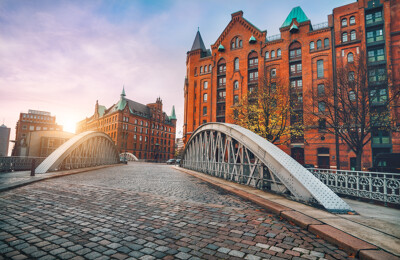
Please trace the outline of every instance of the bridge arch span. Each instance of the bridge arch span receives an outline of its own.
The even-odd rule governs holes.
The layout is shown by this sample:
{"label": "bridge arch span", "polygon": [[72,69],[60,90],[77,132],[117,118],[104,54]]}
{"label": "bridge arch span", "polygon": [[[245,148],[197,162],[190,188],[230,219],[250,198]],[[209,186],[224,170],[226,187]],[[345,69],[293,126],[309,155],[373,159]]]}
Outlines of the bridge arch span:
{"label": "bridge arch span", "polygon": [[112,140],[109,136],[102,132],[88,131],[76,135],[63,144],[47,157],[35,170],[36,173],[44,173],[50,171],[65,169],[69,169],[89,167],[101,165],[114,164],[119,162],[119,153]]}
{"label": "bridge arch span", "polygon": [[129,161],[139,161],[137,157],[133,154],[128,152],[124,153],[120,153],[120,158],[124,158],[124,156],[126,156],[126,160]]}
{"label": "bridge arch span", "polygon": [[311,173],[291,157],[279,148],[258,135],[242,127],[233,124],[223,123],[208,123],[201,126],[195,130],[185,146],[182,165],[183,167],[240,183],[263,189],[271,190],[275,192],[285,194],[289,193],[292,199],[309,204],[319,204],[329,211],[337,213],[345,213],[352,211],[351,207]]}

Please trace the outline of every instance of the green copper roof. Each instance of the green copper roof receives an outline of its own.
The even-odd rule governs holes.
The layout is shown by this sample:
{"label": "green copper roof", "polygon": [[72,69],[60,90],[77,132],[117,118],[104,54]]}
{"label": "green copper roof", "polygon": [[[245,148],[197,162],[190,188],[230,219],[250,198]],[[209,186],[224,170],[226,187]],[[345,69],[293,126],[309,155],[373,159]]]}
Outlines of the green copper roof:
{"label": "green copper roof", "polygon": [[223,45],[221,43],[218,48],[218,51],[224,51],[225,49]]}
{"label": "green copper roof", "polygon": [[169,119],[172,120],[176,120],[175,107],[174,106],[172,107],[171,116],[169,116]]}
{"label": "green copper roof", "polygon": [[125,91],[123,86],[122,94],[121,92],[119,103],[118,101],[117,105],[117,109],[119,110],[123,110],[125,107],[127,103],[125,97],[126,96]]}
{"label": "green copper roof", "polygon": [[101,105],[99,105],[98,108],[98,113],[101,118],[104,114],[106,110],[106,107]]}
{"label": "green copper roof", "polygon": [[293,19],[296,19],[298,23],[303,23],[301,22],[309,21],[308,17],[307,17],[303,11],[300,6],[293,8],[284,22],[280,28],[286,27],[291,25]]}
{"label": "green copper roof", "polygon": [[252,35],[249,40],[249,43],[255,43],[256,41],[255,37]]}
{"label": "green copper roof", "polygon": [[298,31],[299,29],[297,25],[293,23],[291,27],[290,26],[290,31],[293,32],[294,31]]}
{"label": "green copper roof", "polygon": [[123,89],[121,95],[122,96],[126,96],[124,88],[124,87],[123,85]]}

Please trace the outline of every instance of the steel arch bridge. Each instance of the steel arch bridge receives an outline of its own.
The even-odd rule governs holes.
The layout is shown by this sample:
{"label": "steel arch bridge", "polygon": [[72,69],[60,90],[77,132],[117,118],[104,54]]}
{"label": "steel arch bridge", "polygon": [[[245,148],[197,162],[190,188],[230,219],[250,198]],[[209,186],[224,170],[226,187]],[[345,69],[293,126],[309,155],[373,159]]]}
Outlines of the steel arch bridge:
{"label": "steel arch bridge", "polygon": [[50,171],[81,168],[103,165],[115,164],[119,162],[119,153],[112,140],[109,136],[102,132],[88,131],[79,134],[73,137],[63,144],[47,157],[35,170],[36,173],[44,173]]}
{"label": "steel arch bridge", "polygon": [[292,199],[309,204],[319,204],[329,211],[336,213],[345,213],[352,211],[351,207],[311,173],[291,157],[279,148],[258,135],[242,127],[236,125],[225,123],[209,123],[201,126],[195,130],[185,147],[182,166],[185,168],[197,171],[243,184],[249,185],[260,189],[269,190],[277,193],[289,195]]}
{"label": "steel arch bridge", "polygon": [[120,158],[126,158],[127,161],[139,161],[137,157],[134,154],[127,152],[123,153],[120,153]]}

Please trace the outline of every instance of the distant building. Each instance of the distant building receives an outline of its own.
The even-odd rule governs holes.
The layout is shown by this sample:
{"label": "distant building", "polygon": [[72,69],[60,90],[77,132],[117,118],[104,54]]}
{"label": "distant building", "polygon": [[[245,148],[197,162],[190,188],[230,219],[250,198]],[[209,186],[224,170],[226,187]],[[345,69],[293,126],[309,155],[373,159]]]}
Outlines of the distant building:
{"label": "distant building", "polygon": [[170,117],[163,111],[162,100],[158,97],[155,103],[144,105],[126,98],[124,88],[118,102],[108,108],[101,105],[96,101],[95,110],[94,114],[90,117],[77,123],[77,133],[85,132],[90,130],[103,132],[109,135],[116,145],[120,153],[127,152],[134,154],[138,159],[152,161],[164,161],[174,157],[176,129],[176,120],[175,110],[173,106]]}
{"label": "distant building", "polygon": [[20,117],[16,125],[16,133],[15,144],[12,152],[12,156],[28,156],[28,147],[27,138],[30,132],[39,131],[63,131],[63,126],[56,124],[56,116],[51,116],[51,112],[33,110],[29,110],[28,113],[20,113]]}
{"label": "distant building", "polygon": [[0,156],[7,156],[8,154],[9,143],[10,135],[10,128],[7,128],[3,123],[0,127]]}
{"label": "distant building", "polygon": [[21,156],[38,157],[47,157],[60,146],[74,136],[74,134],[62,131],[32,131],[27,134],[26,141],[26,145],[25,154],[21,154]]}
{"label": "distant building", "polygon": [[177,138],[176,141],[176,156],[177,158],[181,158],[184,148],[184,145],[183,138]]}

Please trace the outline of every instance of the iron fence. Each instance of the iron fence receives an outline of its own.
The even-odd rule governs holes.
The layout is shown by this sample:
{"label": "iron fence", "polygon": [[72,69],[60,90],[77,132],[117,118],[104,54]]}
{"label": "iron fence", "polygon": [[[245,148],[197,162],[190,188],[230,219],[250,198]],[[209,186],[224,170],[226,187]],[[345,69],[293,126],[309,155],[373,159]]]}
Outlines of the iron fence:
{"label": "iron fence", "polygon": [[0,157],[0,172],[5,172],[20,171],[31,170],[32,166],[32,161],[35,160],[35,166],[39,165],[46,158],[44,157],[22,157],[13,156],[9,157]]}
{"label": "iron fence", "polygon": [[363,172],[361,171],[339,170],[323,169],[309,169],[319,180],[332,189],[335,193],[345,195],[366,199],[384,202],[385,203],[400,204],[400,173]]}

